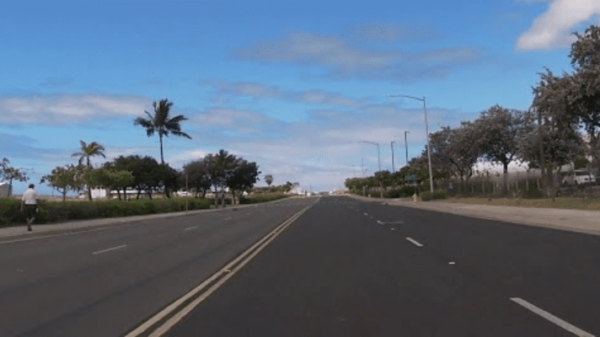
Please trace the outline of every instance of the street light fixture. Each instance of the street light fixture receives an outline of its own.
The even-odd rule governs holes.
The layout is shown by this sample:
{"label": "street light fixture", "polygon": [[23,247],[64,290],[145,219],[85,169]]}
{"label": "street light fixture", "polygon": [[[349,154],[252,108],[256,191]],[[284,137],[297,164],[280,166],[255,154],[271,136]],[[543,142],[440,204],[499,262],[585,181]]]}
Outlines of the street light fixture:
{"label": "street light fixture", "polygon": [[375,142],[367,141],[361,141],[363,142],[375,145],[377,146],[378,154],[378,166],[380,172],[381,170],[380,153],[379,148],[379,144]]}
{"label": "street light fixture", "polygon": [[421,98],[416,97],[407,95],[388,95],[388,97],[404,97],[409,98],[423,102],[424,110],[425,122],[426,130],[427,148],[428,158],[429,170],[430,186],[430,190],[432,194],[433,192],[433,181],[431,164],[430,147],[429,138],[428,125],[426,107],[426,99],[425,97]]}

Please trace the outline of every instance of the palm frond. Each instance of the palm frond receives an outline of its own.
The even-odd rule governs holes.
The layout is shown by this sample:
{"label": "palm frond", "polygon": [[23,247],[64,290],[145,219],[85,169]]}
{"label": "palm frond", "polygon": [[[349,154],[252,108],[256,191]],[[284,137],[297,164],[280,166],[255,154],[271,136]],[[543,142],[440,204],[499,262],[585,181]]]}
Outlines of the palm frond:
{"label": "palm frond", "polygon": [[182,121],[187,120],[189,119],[182,115],[177,115],[179,116],[176,116],[167,121],[166,124],[178,124]]}
{"label": "palm frond", "polygon": [[174,131],[174,130],[170,132],[173,134],[173,135],[187,137],[185,138],[191,139],[191,137],[187,134],[183,132],[178,131]]}

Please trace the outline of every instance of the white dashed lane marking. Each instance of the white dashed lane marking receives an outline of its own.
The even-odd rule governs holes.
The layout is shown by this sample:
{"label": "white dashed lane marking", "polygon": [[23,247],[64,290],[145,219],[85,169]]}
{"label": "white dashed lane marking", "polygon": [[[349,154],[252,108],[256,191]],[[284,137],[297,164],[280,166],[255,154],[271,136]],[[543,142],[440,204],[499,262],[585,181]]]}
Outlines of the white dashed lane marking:
{"label": "white dashed lane marking", "polygon": [[419,247],[422,247],[423,245],[415,240],[409,237],[405,238],[410,242]]}
{"label": "white dashed lane marking", "polygon": [[115,247],[114,247],[98,251],[91,253],[94,255],[100,254],[111,251],[121,249],[127,247],[127,245],[123,245]]}
{"label": "white dashed lane marking", "polygon": [[518,304],[540,316],[551,322],[572,333],[577,336],[584,337],[594,337],[594,335],[582,330],[559,318],[551,314],[520,298],[511,298],[512,301]]}

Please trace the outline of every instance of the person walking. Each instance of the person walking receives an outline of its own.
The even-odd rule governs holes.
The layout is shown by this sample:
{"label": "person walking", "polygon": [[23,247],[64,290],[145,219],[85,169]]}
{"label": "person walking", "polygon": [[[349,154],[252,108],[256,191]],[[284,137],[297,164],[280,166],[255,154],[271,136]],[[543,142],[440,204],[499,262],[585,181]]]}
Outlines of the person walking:
{"label": "person walking", "polygon": [[35,221],[35,217],[38,211],[37,204],[37,193],[34,188],[34,184],[30,184],[28,189],[23,193],[21,209],[23,210],[25,208],[27,220],[28,231],[32,231],[31,224]]}

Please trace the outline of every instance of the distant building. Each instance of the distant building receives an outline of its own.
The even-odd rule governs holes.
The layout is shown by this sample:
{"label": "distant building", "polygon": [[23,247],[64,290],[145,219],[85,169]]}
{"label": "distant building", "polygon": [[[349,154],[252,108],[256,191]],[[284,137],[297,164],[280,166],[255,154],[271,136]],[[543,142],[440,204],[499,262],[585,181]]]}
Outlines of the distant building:
{"label": "distant building", "polygon": [[294,183],[294,188],[293,188],[288,192],[284,192],[284,194],[289,194],[304,195],[306,191],[299,187],[299,185],[295,184]]}
{"label": "distant building", "polygon": [[11,196],[10,185],[7,183],[0,182],[0,198],[10,198]]}

